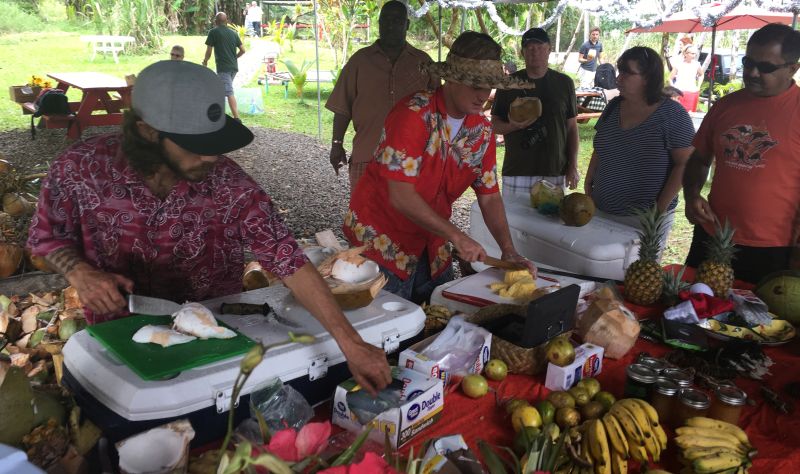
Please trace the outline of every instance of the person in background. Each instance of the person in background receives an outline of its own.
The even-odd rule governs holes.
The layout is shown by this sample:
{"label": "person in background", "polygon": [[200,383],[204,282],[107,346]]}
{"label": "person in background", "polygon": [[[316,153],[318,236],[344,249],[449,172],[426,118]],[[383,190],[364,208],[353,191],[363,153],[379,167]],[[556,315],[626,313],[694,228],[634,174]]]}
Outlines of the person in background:
{"label": "person in background", "polygon": [[233,81],[238,71],[238,58],[245,54],[245,48],[236,32],[227,26],[228,22],[227,16],[223,11],[216,14],[214,22],[216,26],[209,32],[205,43],[207,47],[202,65],[206,67],[213,51],[216,65],[216,70],[225,87],[225,94],[234,120],[240,120],[238,108],[233,87]]}
{"label": "person in background", "polygon": [[580,64],[578,71],[579,88],[594,88],[594,79],[598,64],[602,63],[601,54],[603,50],[602,44],[599,40],[601,32],[600,27],[595,27],[590,30],[589,39],[581,45],[578,56],[578,60]]}
{"label": "person in background", "polygon": [[693,122],[682,105],[664,95],[664,68],[662,59],[654,50],[644,47],[634,47],[624,52],[617,61],[619,96],[610,101],[595,126],[594,148],[584,184],[584,192],[591,196],[598,210],[604,212],[603,216],[636,228],[640,227],[636,212],[657,206],[658,210],[666,214],[667,230],[662,237],[662,250],[673,222],[684,169],[692,151],[691,143],[694,136]]}
{"label": "person in background", "polygon": [[389,367],[383,350],[366,343],[343,315],[326,284],[292,236],[265,191],[232,160],[222,155],[250,144],[254,135],[244,126],[224,113],[223,85],[218,76],[206,68],[187,61],[159,61],[141,71],[120,132],[92,137],[76,143],[54,161],[42,185],[40,201],[31,223],[28,243],[34,255],[43,256],[77,291],[90,324],[127,316],[124,292],[169,299],[177,303],[196,302],[241,292],[245,250],[250,251],[264,268],[281,278],[297,299],[337,341],[357,382],[373,394],[391,381]]}
{"label": "person in background", "polygon": [[688,112],[695,112],[698,103],[700,91],[700,87],[699,83],[702,76],[702,66],[697,60],[698,52],[697,48],[692,45],[688,45],[683,52],[683,60],[674,65],[669,77],[670,82],[683,93],[679,101]]}
{"label": "person in background", "polygon": [[171,50],[170,53],[170,59],[173,60],[182,61],[184,58],[184,50],[183,46],[178,45],[174,45]]}
{"label": "person in background", "polygon": [[263,16],[263,11],[259,5],[256,1],[252,1],[245,11],[245,20],[247,24],[251,26],[256,37],[261,37],[262,33],[261,28]]}
{"label": "person in background", "polygon": [[445,79],[445,84],[435,91],[421,91],[400,101],[386,117],[383,135],[375,155],[352,195],[343,228],[345,236],[353,246],[367,245],[366,256],[377,262],[388,281],[384,289],[419,304],[428,300],[435,287],[452,279],[452,265],[449,242],[453,245],[461,258],[469,262],[482,261],[487,256],[484,248],[449,221],[453,204],[469,186],[474,190],[486,224],[502,252],[501,259],[526,265],[535,275],[535,266],[516,252],[510,234],[496,176],[495,140],[490,123],[482,114],[482,108],[492,88],[528,87],[532,84],[504,75],[500,59],[502,48],[487,34],[467,31],[455,40],[445,62],[428,64],[426,68],[431,74]]}
{"label": "person in background", "polygon": [[[431,58],[424,52],[407,43],[406,36],[409,24],[407,7],[401,2],[394,0],[385,3],[379,14],[379,39],[373,44],[354,53],[342,70],[325,107],[334,113],[332,143],[329,156],[330,162],[337,174],[341,167],[349,164],[349,179],[352,192],[374,154],[380,138],[385,118],[395,104],[408,95],[423,89],[438,87],[438,79],[420,72],[420,65],[431,62]],[[351,156],[349,162],[344,147],[344,136],[351,121],[355,131]]]}
{"label": "person in background", "polygon": [[[540,28],[531,28],[522,35],[522,51],[526,68],[511,75],[515,79],[533,84],[535,88],[522,90],[498,90],[492,110],[492,122],[495,133],[503,135],[505,140],[505,155],[502,172],[503,178],[503,196],[518,194],[528,196],[533,185],[540,180],[546,180],[558,186],[576,189],[580,178],[577,166],[579,139],[576,119],[577,105],[573,80],[568,76],[548,67],[548,60],[551,47],[548,33]],[[541,116],[537,119],[521,123],[513,122],[508,115],[510,105],[518,97],[538,97],[542,106]]]}
{"label": "person in background", "polygon": [[[493,106],[497,90],[493,88],[484,106],[484,114],[487,119],[491,120],[491,110]],[[509,75],[517,72],[517,67],[514,62],[509,60],[503,64],[503,70],[504,74]],[[503,135],[498,135],[495,136],[497,145],[504,144],[504,139]]]}
{"label": "person in background", "polygon": [[[696,268],[705,258],[705,245],[717,225],[728,221],[735,230],[733,239],[738,249],[732,264],[736,278],[753,283],[775,271],[800,268],[800,125],[800,89],[792,78],[800,68],[800,32],[786,25],[768,24],[755,32],[748,41],[743,64],[743,89],[720,98],[705,117],[694,140],[695,149],[687,166],[683,180],[687,219],[696,226],[686,264]],[[716,164],[707,201],[701,194],[710,167]]]}

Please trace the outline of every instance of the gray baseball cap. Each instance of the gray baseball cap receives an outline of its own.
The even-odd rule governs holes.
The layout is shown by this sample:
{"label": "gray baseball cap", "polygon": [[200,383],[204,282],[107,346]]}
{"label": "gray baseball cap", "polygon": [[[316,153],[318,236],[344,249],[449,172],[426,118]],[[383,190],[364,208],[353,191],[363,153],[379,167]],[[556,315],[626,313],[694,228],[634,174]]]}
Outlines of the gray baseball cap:
{"label": "gray baseball cap", "polygon": [[207,68],[188,61],[177,61],[163,60],[148,66],[137,76],[132,93],[132,109],[146,123],[187,151],[209,156],[227,153],[246,146],[253,140],[253,134],[248,128],[224,113],[226,96],[223,83],[215,73]]}

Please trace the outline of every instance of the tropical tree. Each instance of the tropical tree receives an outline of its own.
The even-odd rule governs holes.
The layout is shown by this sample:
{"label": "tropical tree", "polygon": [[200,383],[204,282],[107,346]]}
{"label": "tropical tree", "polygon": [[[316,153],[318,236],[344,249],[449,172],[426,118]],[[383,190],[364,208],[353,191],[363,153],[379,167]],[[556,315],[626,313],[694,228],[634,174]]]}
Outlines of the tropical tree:
{"label": "tropical tree", "polygon": [[281,61],[287,68],[289,72],[291,80],[296,89],[297,95],[301,102],[303,101],[303,90],[307,80],[307,72],[314,63],[315,62],[309,61],[304,59],[300,67],[299,67],[290,60],[286,59]]}

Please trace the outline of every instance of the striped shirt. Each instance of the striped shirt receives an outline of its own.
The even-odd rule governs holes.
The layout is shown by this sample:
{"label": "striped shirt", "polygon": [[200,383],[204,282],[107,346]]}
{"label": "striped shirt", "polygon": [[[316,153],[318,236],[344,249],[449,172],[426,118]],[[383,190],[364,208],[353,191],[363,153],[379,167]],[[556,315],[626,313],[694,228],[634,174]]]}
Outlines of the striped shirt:
{"label": "striped shirt", "polygon": [[[598,209],[613,215],[633,215],[637,209],[649,208],[654,205],[672,170],[673,164],[670,155],[670,150],[690,147],[694,136],[694,129],[692,121],[686,110],[679,103],[672,100],[664,100],[654,112],[640,124],[632,128],[623,130],[620,126],[620,103],[622,99],[618,97],[611,101],[595,126],[594,150],[597,155],[597,162],[592,182],[592,197]],[[677,206],[677,196],[670,205],[669,211]]]}

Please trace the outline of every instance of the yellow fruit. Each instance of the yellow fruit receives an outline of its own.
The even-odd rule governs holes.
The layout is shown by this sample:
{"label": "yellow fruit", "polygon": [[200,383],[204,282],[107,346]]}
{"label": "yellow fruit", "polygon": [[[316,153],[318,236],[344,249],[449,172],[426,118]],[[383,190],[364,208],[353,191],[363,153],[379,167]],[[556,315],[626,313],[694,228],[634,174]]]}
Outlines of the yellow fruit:
{"label": "yellow fruit", "polygon": [[542,104],[539,98],[533,97],[519,97],[510,103],[508,117],[515,122],[522,123],[534,119],[538,119],[542,113]]}
{"label": "yellow fruit", "polygon": [[515,409],[511,416],[511,420],[514,431],[517,432],[523,427],[529,427],[540,428],[542,425],[542,419],[537,409],[531,406],[523,406]]}
{"label": "yellow fruit", "polygon": [[692,417],[687,420],[686,424],[689,426],[703,428],[709,428],[713,430],[718,430],[727,432],[734,435],[739,441],[741,443],[747,446],[751,446],[747,435],[742,429],[735,425],[722,421],[705,417]]}
{"label": "yellow fruit", "polygon": [[629,448],[626,436],[618,422],[612,415],[606,414],[601,418],[607,433],[611,447],[618,453],[621,458],[626,459],[629,457]]}

